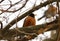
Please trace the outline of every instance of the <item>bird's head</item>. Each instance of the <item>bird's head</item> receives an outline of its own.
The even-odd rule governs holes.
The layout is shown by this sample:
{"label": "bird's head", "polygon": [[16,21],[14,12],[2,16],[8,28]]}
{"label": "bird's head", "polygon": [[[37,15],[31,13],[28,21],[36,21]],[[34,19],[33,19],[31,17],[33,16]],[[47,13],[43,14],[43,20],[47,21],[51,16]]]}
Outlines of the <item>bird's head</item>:
{"label": "bird's head", "polygon": [[28,15],[32,17],[34,18],[35,16],[35,14],[31,13],[31,14]]}

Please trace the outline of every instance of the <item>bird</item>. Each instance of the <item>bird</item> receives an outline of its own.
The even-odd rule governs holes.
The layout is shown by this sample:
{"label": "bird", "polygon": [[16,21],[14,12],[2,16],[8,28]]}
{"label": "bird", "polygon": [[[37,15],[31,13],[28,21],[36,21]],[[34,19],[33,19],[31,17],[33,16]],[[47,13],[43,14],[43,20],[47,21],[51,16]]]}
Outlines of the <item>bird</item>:
{"label": "bird", "polygon": [[[23,27],[31,26],[35,26],[36,24],[35,14],[31,13],[25,18],[23,25]],[[30,35],[20,35],[20,38],[18,39],[28,39],[28,40],[31,39],[32,36]],[[19,40],[22,41],[24,40]],[[25,41],[26,41],[26,40],[25,40]]]}
{"label": "bird", "polygon": [[[36,24],[35,14],[31,13],[25,18],[23,25],[23,27],[31,26],[35,26]],[[29,40],[31,37],[30,35],[25,35],[27,39],[27,36]]]}
{"label": "bird", "polygon": [[51,7],[47,8],[49,9],[45,11],[45,17],[46,15],[45,22],[47,18],[48,20],[48,17],[50,22],[54,20],[55,19],[54,16],[57,17],[56,15],[57,13],[57,8],[52,5],[49,6]]}
{"label": "bird", "polygon": [[36,25],[36,22],[35,15],[32,13],[28,15],[24,21],[23,26],[23,27],[32,26]]}
{"label": "bird", "polygon": [[47,9],[49,10],[45,11],[45,14],[47,18],[50,18],[52,15],[54,17],[57,13],[57,8],[52,5]]}
{"label": "bird", "polygon": [[51,5],[50,5],[48,9],[44,12],[44,14],[40,19],[39,17],[38,21],[43,18],[46,17],[46,19],[49,18],[54,17],[57,13],[57,8],[55,6]]}

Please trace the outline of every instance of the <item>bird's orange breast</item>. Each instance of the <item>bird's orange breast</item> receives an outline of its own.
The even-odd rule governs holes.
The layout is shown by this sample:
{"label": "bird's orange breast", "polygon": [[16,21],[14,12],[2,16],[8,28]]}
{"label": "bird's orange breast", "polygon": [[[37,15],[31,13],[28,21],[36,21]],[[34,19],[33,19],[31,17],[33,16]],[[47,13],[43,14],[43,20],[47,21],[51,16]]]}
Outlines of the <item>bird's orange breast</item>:
{"label": "bird's orange breast", "polygon": [[23,27],[30,26],[32,26],[36,24],[36,22],[35,18],[34,18],[30,16],[28,16],[24,21]]}

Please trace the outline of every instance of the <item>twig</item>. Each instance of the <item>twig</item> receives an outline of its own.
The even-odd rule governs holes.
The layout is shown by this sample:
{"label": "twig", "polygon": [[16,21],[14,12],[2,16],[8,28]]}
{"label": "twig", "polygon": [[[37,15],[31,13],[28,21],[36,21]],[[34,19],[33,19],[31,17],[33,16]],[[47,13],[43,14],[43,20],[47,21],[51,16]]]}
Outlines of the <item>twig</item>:
{"label": "twig", "polygon": [[0,3],[1,3],[5,0],[1,0]]}

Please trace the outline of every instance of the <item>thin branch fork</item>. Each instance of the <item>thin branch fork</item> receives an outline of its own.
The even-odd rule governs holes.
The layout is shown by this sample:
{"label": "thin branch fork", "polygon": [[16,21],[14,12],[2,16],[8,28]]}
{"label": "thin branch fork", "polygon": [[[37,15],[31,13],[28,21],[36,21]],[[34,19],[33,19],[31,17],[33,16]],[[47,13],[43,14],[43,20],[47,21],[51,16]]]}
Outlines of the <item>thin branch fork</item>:
{"label": "thin branch fork", "polygon": [[9,10],[9,9],[22,1],[23,0],[20,0],[20,1],[14,4],[13,5],[11,1],[9,1],[10,3],[10,7],[7,9],[6,10],[0,9],[1,12],[2,10],[2,13],[0,15],[4,12],[14,13],[14,12],[18,11],[24,7],[28,1],[29,0],[25,0],[27,1],[23,4],[23,6],[16,10],[10,11]]}
{"label": "thin branch fork", "polygon": [[11,4],[13,3],[9,0],[10,4],[10,7],[5,10],[4,9],[0,9],[0,11],[2,11],[2,13],[1,12],[0,14],[1,15],[3,13],[6,12],[13,13],[17,11],[18,11],[24,7],[28,1],[29,0],[25,0],[27,1],[21,6],[23,7],[20,7],[20,8],[16,10],[10,11],[8,10],[10,9],[14,6],[22,1],[23,0],[19,0],[21,1],[14,3],[16,4]]}

